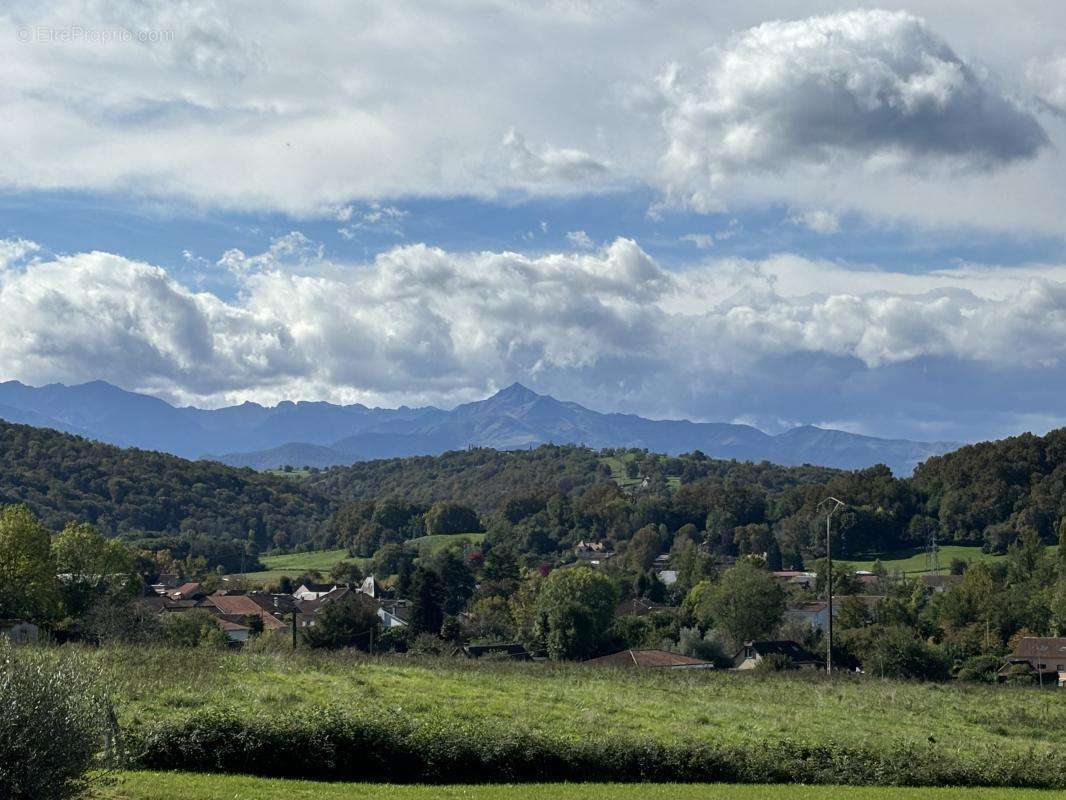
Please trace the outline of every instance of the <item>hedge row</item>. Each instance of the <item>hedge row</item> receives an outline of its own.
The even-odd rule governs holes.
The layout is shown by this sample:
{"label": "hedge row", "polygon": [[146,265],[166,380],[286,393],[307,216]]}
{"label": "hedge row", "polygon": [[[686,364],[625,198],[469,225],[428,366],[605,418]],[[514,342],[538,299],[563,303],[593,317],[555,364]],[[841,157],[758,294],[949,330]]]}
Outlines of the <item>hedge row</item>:
{"label": "hedge row", "polygon": [[901,742],[887,746],[812,743],[786,739],[735,744],[695,741],[668,743],[645,738],[567,738],[459,720],[449,717],[412,720],[396,710],[379,716],[354,716],[330,709],[311,710],[291,716],[247,716],[215,711],[152,724],[135,732],[128,743],[135,767],[150,769],[215,772],[280,777],[362,781],[421,782],[636,781],[802,783],[869,785],[934,785],[1066,788],[1066,753],[1054,747],[1018,755],[991,749],[952,751],[934,745]]}

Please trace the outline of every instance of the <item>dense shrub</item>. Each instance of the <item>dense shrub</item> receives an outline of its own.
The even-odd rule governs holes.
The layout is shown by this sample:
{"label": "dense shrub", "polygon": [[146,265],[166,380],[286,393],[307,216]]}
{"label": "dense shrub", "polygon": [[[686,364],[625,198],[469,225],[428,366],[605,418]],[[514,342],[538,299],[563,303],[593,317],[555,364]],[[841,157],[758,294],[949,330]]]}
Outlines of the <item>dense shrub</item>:
{"label": "dense shrub", "polygon": [[902,626],[872,625],[864,628],[845,631],[841,638],[849,653],[857,659],[865,672],[880,677],[932,680],[946,679],[949,674],[948,667],[939,649],[918,638],[913,630]]}
{"label": "dense shrub", "polygon": [[222,649],[228,646],[228,636],[219,626],[217,617],[203,609],[192,609],[181,613],[166,614],[162,627],[164,641],[170,646],[179,647],[205,647]]}
{"label": "dense shrub", "polygon": [[139,731],[135,759],[142,768],[186,770],[357,781],[425,782],[615,781],[702,781],[919,785],[994,785],[1066,788],[1066,754],[1049,749],[1019,757],[988,749],[965,752],[942,750],[931,742],[882,745],[827,743],[812,744],[789,739],[749,741],[730,745],[708,741],[666,742],[613,735],[579,739],[468,721],[444,714],[416,721],[390,708],[387,713],[356,717],[325,708],[281,717],[249,716],[215,712],[154,724]]}
{"label": "dense shrub", "polygon": [[303,641],[312,648],[338,649],[348,647],[357,647],[364,650],[372,649],[374,639],[381,627],[373,602],[363,594],[349,593],[344,597],[323,606],[312,627],[306,628],[303,633]]}
{"label": "dense shrub", "polygon": [[6,800],[60,800],[81,796],[88,788],[87,774],[100,748],[107,718],[105,703],[93,671],[82,659],[68,654],[62,657],[34,648],[14,648],[0,635],[0,796]]}

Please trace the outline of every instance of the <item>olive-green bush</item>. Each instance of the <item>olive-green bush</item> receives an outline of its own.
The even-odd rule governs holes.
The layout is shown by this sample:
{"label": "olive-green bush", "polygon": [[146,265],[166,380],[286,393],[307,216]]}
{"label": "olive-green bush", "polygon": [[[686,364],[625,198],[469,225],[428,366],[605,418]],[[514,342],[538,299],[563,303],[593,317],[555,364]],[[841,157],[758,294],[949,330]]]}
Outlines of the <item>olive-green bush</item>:
{"label": "olive-green bush", "polygon": [[107,723],[106,702],[94,671],[84,659],[75,654],[59,654],[34,647],[14,647],[0,634],[0,796],[6,800],[64,800],[81,796],[89,786],[88,775],[101,748]]}

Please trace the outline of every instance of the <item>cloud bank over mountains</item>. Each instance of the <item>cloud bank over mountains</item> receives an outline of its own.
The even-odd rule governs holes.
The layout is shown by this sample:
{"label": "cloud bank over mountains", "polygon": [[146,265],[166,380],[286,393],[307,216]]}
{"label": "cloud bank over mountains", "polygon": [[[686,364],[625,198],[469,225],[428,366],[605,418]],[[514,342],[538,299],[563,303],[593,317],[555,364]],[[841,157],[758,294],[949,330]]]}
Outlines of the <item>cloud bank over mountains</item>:
{"label": "cloud bank over mountains", "polygon": [[[227,272],[237,287],[232,299],[184,287],[156,266],[101,252],[41,257],[30,243],[3,242],[0,275],[0,359],[6,376],[35,384],[101,379],[177,401],[213,405],[243,400],[324,399],[338,402],[455,404],[521,378],[549,391],[614,410],[712,420],[742,418],[770,427],[813,421],[884,435],[955,433],[963,421],[989,428],[1056,413],[1046,394],[1061,378],[1066,350],[1066,266],[1007,269],[976,268],[913,276],[816,262],[788,254],[758,262],[713,260],[678,273],[665,270],[634,241],[620,238],[596,251],[563,252],[534,257],[511,252],[452,253],[422,245],[397,246],[365,264],[337,264],[295,232],[261,254],[228,253],[213,269]],[[1029,381],[1045,387],[1025,400],[999,398],[984,406],[972,374],[1014,376],[1020,397]],[[951,406],[951,387],[968,387],[966,420]],[[939,381],[938,397],[913,389],[924,377]],[[907,427],[906,414],[925,420],[926,428]]]}
{"label": "cloud bank over mountains", "polygon": [[[909,0],[848,12],[822,0],[761,0],[728,6],[686,0],[525,3],[484,0],[461,7],[387,2],[292,4],[282,26],[252,1],[112,2],[11,3],[0,12],[0,54],[8,76],[0,90],[0,194],[23,208],[44,197],[81,197],[94,213],[147,208],[142,240],[179,208],[231,216],[206,242],[181,241],[184,260],[168,265],[121,241],[98,239],[91,218],[80,221],[82,242],[58,244],[10,223],[0,233],[0,377],[36,383],[101,379],[180,402],[215,405],[244,400],[326,399],[338,402],[452,404],[481,397],[516,380],[593,407],[660,417],[748,421],[773,432],[804,421],[883,436],[963,440],[1059,425],[1066,380],[1066,192],[1066,6],[1020,0],[1009,9],[940,0]],[[527,203],[578,209],[566,220],[534,218],[518,232],[481,239],[469,218]],[[415,234],[414,198],[461,208],[464,197],[478,202],[419,229],[457,232],[448,240]],[[128,43],[56,38],[76,26],[83,31],[129,30],[169,35]],[[647,223],[640,236],[611,221],[625,196]],[[726,248],[772,229],[783,251]],[[1013,242],[1054,242],[1036,255],[996,258]],[[942,243],[920,267],[903,264],[927,239]],[[850,244],[869,245],[869,264],[850,254]],[[340,257],[326,235],[349,246]]]}

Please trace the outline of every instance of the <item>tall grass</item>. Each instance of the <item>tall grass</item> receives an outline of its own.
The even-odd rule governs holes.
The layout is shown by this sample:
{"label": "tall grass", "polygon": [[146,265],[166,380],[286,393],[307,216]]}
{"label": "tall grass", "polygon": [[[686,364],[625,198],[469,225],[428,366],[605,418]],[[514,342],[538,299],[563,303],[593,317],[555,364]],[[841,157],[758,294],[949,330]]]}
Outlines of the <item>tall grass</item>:
{"label": "tall grass", "polygon": [[[548,753],[559,741],[575,745],[623,739],[661,755],[682,752],[741,753],[728,763],[737,770],[762,748],[810,748],[818,764],[822,745],[876,772],[877,759],[888,754],[916,754],[915,768],[929,769],[935,759],[942,777],[958,769],[980,775],[1009,775],[1013,769],[1035,771],[1032,780],[1017,779],[1019,785],[1040,785],[1041,764],[1059,764],[1066,749],[1066,693],[1011,687],[920,684],[841,675],[830,681],[820,674],[744,675],[729,673],[605,670],[577,665],[490,663],[445,659],[372,658],[351,653],[258,654],[144,649],[100,650],[90,656],[107,669],[120,700],[120,719],[128,731],[158,734],[161,726],[180,739],[206,716],[251,725],[253,739],[276,720],[298,720],[314,713],[336,714],[360,728],[366,720],[396,719],[402,731],[419,731],[440,721],[446,731],[468,729],[490,741],[516,731],[534,738],[524,743]],[[398,748],[410,740],[400,733]],[[816,770],[803,779],[818,780]]]}

